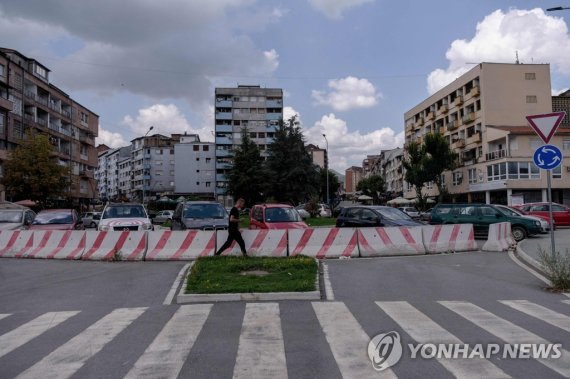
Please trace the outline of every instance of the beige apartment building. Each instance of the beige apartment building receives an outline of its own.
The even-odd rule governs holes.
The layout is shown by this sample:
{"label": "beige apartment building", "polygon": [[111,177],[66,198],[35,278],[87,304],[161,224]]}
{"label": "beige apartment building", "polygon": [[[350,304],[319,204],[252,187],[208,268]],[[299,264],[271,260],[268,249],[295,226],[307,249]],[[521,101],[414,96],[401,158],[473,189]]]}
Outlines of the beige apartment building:
{"label": "beige apartment building", "polygon": [[[455,201],[509,204],[547,200],[547,172],[539,169],[533,164],[533,152],[544,143],[528,124],[525,116],[552,112],[550,69],[549,64],[511,64],[481,63],[404,114],[406,143],[413,141],[421,142],[427,133],[438,132],[448,138],[450,145],[459,155],[458,167],[452,172],[445,172],[443,181],[446,189],[455,196]],[[550,142],[559,147],[565,157],[560,167],[552,171],[552,185],[553,201],[570,204],[570,157],[566,157],[570,152],[570,128],[560,128]],[[431,183],[427,183],[423,193],[436,197],[438,189]],[[405,182],[403,195],[407,198],[415,198],[415,193],[409,184]]]}

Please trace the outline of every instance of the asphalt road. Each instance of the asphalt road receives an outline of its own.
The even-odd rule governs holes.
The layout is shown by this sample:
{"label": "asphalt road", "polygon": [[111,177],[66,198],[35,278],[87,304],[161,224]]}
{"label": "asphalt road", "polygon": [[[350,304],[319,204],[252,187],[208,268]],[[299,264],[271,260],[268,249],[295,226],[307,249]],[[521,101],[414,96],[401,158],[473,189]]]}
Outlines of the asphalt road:
{"label": "asphalt road", "polygon": [[[570,358],[565,351],[561,358],[548,360],[491,358],[487,359],[412,359],[406,346],[415,342],[434,343],[460,341],[467,343],[539,342],[545,340],[562,344],[565,350],[570,346],[570,306],[568,297],[546,291],[543,283],[511,261],[506,253],[467,253],[463,254],[326,261],[335,301],[306,302],[296,301],[253,303],[240,302],[186,305],[162,305],[184,262],[109,263],[2,259],[0,265],[0,378],[45,376],[87,378],[158,377],[228,378],[233,377],[277,377],[306,378],[377,377],[366,352],[369,339],[380,333],[398,331],[404,345],[403,357],[390,370],[400,378],[417,377],[430,378],[504,376],[523,378],[554,378],[570,376]],[[535,317],[516,309],[515,306],[540,311]],[[49,321],[38,324],[39,316]]]}

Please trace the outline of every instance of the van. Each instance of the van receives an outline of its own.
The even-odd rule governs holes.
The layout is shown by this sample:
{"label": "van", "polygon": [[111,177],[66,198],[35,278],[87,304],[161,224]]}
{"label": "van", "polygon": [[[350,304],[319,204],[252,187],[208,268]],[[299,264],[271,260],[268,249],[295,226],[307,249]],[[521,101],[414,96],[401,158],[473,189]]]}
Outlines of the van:
{"label": "van", "polygon": [[502,222],[510,222],[513,237],[517,242],[522,240],[529,236],[541,233],[541,226],[539,221],[529,219],[519,216],[515,216],[508,214],[497,207],[487,204],[465,203],[467,204],[438,204],[432,209],[430,224],[473,224],[475,235],[488,236],[489,225]]}

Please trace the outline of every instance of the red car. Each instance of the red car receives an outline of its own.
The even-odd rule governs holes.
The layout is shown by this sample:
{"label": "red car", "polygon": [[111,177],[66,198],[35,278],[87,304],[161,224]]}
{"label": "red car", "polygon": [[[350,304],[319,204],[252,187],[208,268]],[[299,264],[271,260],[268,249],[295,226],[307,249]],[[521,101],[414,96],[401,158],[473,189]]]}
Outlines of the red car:
{"label": "red car", "polygon": [[262,204],[260,205],[255,205],[250,212],[250,229],[293,229],[308,228],[307,224],[303,221],[296,209],[290,205],[284,204]]}
{"label": "red car", "polygon": [[79,217],[78,213],[73,209],[52,209],[40,211],[28,229],[32,230],[83,230],[84,226],[82,221]]}
{"label": "red car", "polygon": [[[562,226],[570,226],[570,209],[562,204],[552,203],[552,213],[555,227]],[[538,216],[542,218],[549,219],[549,203],[545,202],[539,203],[527,203],[516,207],[519,209],[530,215]]]}

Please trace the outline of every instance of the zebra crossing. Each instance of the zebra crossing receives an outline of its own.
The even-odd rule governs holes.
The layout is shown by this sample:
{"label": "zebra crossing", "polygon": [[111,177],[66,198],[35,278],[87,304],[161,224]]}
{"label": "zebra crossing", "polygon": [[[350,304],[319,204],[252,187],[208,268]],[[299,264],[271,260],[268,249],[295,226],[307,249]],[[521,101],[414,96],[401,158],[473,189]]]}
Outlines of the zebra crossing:
{"label": "zebra crossing", "polygon": [[[373,306],[380,320],[391,320],[391,327],[379,322],[374,328],[379,332],[394,330],[401,334],[404,344],[470,344],[486,342],[462,339],[446,327],[445,316],[460,316],[476,335],[491,335],[506,344],[562,344],[560,358],[517,359],[522,365],[534,360],[543,377],[555,376],[570,377],[570,354],[567,349],[570,344],[570,301],[562,300],[556,310],[528,300],[501,300],[497,302],[513,312],[558,331],[559,341],[553,341],[516,323],[519,318],[506,319],[504,314],[498,315],[480,305],[465,301],[438,301],[427,308],[439,307],[437,312],[427,312],[416,304],[405,301],[376,301]],[[453,359],[438,356],[429,362],[424,359],[411,360],[406,349],[407,358],[382,372],[374,370],[366,349],[372,337],[370,325],[362,325],[357,312],[353,313],[345,302],[337,301],[311,302],[309,309],[316,320],[315,326],[323,335],[329,350],[330,362],[343,378],[395,378],[405,376],[400,365],[416,365],[419,374],[425,364],[435,365],[450,377],[472,377],[503,378],[517,376],[512,367],[503,361],[486,357],[470,359]],[[225,358],[233,360],[233,378],[288,378],[288,365],[296,364],[286,349],[289,337],[287,327],[281,322],[282,314],[291,305],[286,302],[246,303],[235,356]],[[125,370],[127,378],[178,378],[191,352],[201,349],[199,338],[216,304],[179,305],[146,347],[141,347],[142,354]],[[145,328],[141,320],[148,307],[114,309],[59,346],[54,346],[48,354],[14,376],[18,378],[68,378],[74,375],[92,358],[109,348],[118,336],[128,328]],[[82,311],[64,311],[60,312],[47,312],[17,326],[0,336],[0,377],[4,377],[2,366],[9,364],[11,355],[21,354],[28,348],[32,349],[39,338],[48,331],[66,327],[66,323],[79,315]],[[0,326],[17,315],[1,313]],[[321,346],[311,346],[309,341],[307,349],[324,348]]]}

